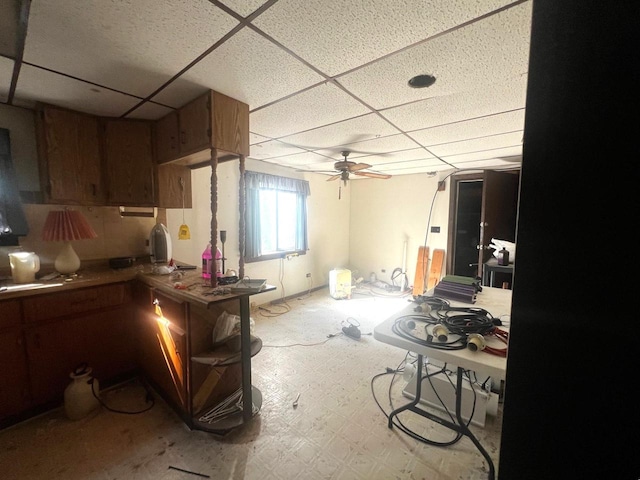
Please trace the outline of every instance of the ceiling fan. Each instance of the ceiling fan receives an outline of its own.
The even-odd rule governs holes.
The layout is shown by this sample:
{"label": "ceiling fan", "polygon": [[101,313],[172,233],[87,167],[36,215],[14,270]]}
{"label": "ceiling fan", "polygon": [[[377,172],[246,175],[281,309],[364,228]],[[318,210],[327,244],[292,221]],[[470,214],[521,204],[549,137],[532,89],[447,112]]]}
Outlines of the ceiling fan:
{"label": "ceiling fan", "polygon": [[341,179],[346,187],[350,174],[358,176],[373,178],[386,179],[391,178],[391,175],[371,172],[367,172],[361,171],[372,167],[371,165],[364,163],[357,163],[352,161],[348,161],[347,158],[350,152],[348,151],[343,151],[340,153],[344,156],[344,160],[336,162],[334,165],[334,169],[339,173],[328,178],[327,181],[332,181],[337,179]]}

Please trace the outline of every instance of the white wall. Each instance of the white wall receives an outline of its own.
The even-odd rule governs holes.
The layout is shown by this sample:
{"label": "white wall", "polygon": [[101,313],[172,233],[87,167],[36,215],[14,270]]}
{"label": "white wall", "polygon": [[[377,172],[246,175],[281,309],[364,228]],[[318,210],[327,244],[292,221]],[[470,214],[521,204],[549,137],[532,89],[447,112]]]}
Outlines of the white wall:
{"label": "white wall", "polygon": [[[249,159],[246,164],[247,170],[309,180],[311,193],[308,199],[308,224],[309,250],[306,254],[290,260],[271,260],[245,264],[245,275],[254,278],[266,278],[269,283],[277,287],[277,291],[264,293],[255,298],[256,303],[265,303],[287,296],[306,292],[311,287],[328,284],[329,272],[332,268],[347,266],[349,257],[350,194],[343,189],[342,199],[338,200],[338,186],[336,182],[326,182],[326,176],[307,174]],[[173,257],[178,260],[197,265],[201,265],[201,255],[210,239],[210,179],[211,171],[207,166],[192,171],[193,208],[184,210],[184,219],[190,229],[191,240],[178,240],[178,232],[183,220],[183,209],[167,209],[167,226],[172,237]],[[218,183],[218,230],[227,230],[227,240],[225,244],[225,268],[238,270],[239,252],[238,230],[239,226],[238,195],[238,182],[239,178],[238,161],[221,163],[217,169]],[[307,272],[311,274],[311,279],[306,277]]]}
{"label": "white wall", "polygon": [[435,196],[435,201],[429,226],[440,226],[440,233],[429,233],[425,243],[430,249],[430,259],[435,248],[446,249],[448,230],[449,184],[447,180],[445,192],[437,192],[439,176],[429,177],[425,174],[398,175],[386,180],[372,179],[350,181],[351,192],[350,257],[350,263],[355,276],[362,276],[367,281],[371,272],[375,273],[378,279],[391,283],[391,275],[394,269],[403,267],[403,254],[406,241],[406,269],[409,285],[413,284],[418,251],[418,247],[424,245],[431,206]]}

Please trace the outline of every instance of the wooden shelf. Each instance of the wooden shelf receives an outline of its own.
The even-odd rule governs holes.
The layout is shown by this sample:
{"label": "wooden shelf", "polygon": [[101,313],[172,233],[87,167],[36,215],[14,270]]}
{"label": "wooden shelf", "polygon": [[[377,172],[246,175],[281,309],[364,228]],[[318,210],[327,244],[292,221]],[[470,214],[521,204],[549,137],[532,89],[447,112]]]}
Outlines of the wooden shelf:
{"label": "wooden shelf", "polygon": [[[213,350],[205,351],[192,356],[191,359],[194,362],[205,365],[209,365],[213,367],[226,366],[241,362],[241,350],[236,350],[232,351],[226,344],[223,344]],[[261,351],[263,343],[260,338],[251,336],[251,358]]]}

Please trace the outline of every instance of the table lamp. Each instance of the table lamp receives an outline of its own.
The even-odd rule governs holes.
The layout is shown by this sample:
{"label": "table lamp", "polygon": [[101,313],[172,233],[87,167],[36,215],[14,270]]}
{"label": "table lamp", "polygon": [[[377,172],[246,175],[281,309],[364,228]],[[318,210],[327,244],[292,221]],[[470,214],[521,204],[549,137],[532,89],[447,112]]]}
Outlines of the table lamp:
{"label": "table lamp", "polygon": [[50,211],[45,222],[42,234],[43,241],[64,241],[65,244],[54,262],[55,270],[62,274],[74,274],[80,267],[80,260],[73,248],[70,242],[75,240],[90,239],[97,238],[97,235],[80,211],[70,210],[63,210],[61,211]]}

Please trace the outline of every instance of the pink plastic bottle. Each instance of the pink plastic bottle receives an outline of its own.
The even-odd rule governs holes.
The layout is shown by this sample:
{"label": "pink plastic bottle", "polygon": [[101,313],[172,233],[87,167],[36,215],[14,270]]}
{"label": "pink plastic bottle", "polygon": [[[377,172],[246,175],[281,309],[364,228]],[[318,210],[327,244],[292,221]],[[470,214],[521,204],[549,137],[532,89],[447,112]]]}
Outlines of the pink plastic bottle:
{"label": "pink plastic bottle", "polygon": [[211,244],[209,243],[206,248],[202,255],[202,277],[207,279],[211,279],[212,255],[211,248]]}

